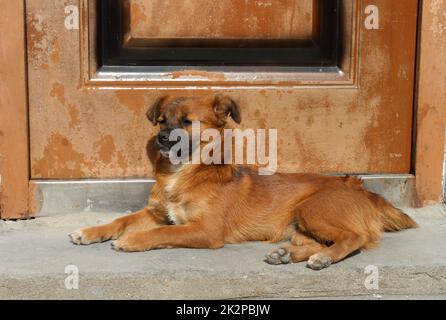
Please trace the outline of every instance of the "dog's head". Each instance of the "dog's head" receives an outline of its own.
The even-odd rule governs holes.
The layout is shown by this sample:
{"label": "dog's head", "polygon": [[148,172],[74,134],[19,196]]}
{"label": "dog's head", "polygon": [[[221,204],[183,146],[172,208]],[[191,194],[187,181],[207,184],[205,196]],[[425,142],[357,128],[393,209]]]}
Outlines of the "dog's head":
{"label": "dog's head", "polygon": [[237,123],[241,123],[241,115],[239,107],[229,96],[216,95],[218,96],[203,97],[199,98],[194,97],[184,98],[176,98],[164,97],[158,100],[147,112],[147,117],[155,126],[160,125],[160,130],[158,135],[155,139],[155,145],[162,155],[167,157],[171,148],[178,142],[176,141],[171,141],[170,137],[173,130],[182,129],[188,133],[189,137],[192,137],[192,123],[196,121],[200,123],[200,134],[207,129],[213,129],[222,130],[226,125],[229,116]]}

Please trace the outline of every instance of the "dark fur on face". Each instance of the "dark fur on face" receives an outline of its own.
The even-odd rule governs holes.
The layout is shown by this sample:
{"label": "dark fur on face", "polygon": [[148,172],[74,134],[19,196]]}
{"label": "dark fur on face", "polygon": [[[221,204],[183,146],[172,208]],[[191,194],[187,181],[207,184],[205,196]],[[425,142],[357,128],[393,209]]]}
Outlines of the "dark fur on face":
{"label": "dark fur on face", "polygon": [[[155,125],[159,125],[160,131],[154,143],[163,156],[168,157],[169,151],[178,141],[171,141],[169,138],[172,131],[178,129],[182,129],[188,132],[190,139],[192,136],[191,127],[193,121],[200,121],[202,131],[209,128],[223,129],[226,126],[229,115],[236,123],[241,123],[241,113],[239,107],[234,100],[226,96],[218,95],[214,97],[194,98],[176,98],[162,97],[147,111],[147,118]],[[190,149],[192,149],[192,143],[190,140]]]}

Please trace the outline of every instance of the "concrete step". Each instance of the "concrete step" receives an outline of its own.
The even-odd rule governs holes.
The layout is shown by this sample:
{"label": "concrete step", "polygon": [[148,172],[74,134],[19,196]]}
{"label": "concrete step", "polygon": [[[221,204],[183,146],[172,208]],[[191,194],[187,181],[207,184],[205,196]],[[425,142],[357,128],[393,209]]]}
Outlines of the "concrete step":
{"label": "concrete step", "polygon": [[[263,256],[278,244],[248,243],[237,245],[230,245],[218,250],[203,250],[181,249],[157,250],[141,253],[119,253],[111,250],[109,243],[80,247],[72,245],[68,240],[67,234],[75,228],[109,222],[119,214],[86,212],[66,215],[42,217],[34,220],[14,222],[0,222],[0,299],[170,299],[325,298],[338,297],[367,299],[425,297],[446,298],[446,209],[440,205],[421,209],[405,210],[420,223],[421,228],[385,235],[379,248],[361,253],[319,272],[306,269],[305,263],[280,266],[271,266],[263,262]],[[66,266],[75,266],[79,272],[79,290],[68,290],[64,282],[74,269]],[[378,271],[378,290],[369,284],[367,271]]]}

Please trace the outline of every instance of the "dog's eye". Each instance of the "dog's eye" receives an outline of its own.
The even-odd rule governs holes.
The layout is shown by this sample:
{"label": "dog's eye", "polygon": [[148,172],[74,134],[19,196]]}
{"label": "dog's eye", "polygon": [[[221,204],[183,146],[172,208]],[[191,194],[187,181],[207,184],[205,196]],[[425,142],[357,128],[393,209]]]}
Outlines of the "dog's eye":
{"label": "dog's eye", "polygon": [[188,126],[192,124],[192,121],[186,118],[183,118],[182,120],[182,124],[186,126]]}
{"label": "dog's eye", "polygon": [[159,124],[166,124],[166,119],[164,118],[159,118],[158,121]]}

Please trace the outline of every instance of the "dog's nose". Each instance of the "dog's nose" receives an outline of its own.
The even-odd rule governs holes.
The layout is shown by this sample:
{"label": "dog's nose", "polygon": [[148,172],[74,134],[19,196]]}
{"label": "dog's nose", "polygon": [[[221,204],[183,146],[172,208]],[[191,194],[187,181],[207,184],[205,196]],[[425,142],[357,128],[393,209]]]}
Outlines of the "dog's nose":
{"label": "dog's nose", "polygon": [[166,132],[162,132],[159,134],[159,138],[160,142],[168,142],[169,140],[169,134]]}

